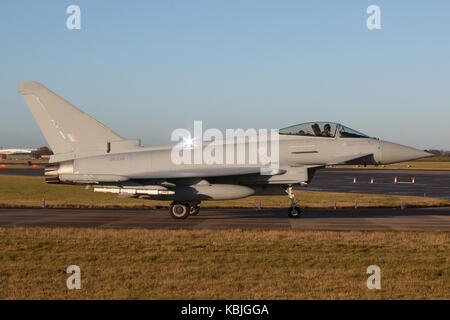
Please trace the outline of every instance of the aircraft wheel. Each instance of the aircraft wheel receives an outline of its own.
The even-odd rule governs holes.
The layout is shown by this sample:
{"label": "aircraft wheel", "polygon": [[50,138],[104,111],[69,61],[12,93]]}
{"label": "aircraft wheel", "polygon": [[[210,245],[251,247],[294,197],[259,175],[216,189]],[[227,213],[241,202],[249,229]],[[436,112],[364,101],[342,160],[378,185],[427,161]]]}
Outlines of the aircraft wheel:
{"label": "aircraft wheel", "polygon": [[185,203],[173,202],[170,207],[170,210],[169,210],[172,217],[176,219],[185,219],[189,216],[190,212],[190,208],[189,204]]}
{"label": "aircraft wheel", "polygon": [[190,215],[194,216],[199,214],[200,206],[191,206],[190,209]]}
{"label": "aircraft wheel", "polygon": [[290,207],[288,210],[288,216],[291,218],[300,218],[301,213],[301,209],[299,207],[295,206],[294,207]]}

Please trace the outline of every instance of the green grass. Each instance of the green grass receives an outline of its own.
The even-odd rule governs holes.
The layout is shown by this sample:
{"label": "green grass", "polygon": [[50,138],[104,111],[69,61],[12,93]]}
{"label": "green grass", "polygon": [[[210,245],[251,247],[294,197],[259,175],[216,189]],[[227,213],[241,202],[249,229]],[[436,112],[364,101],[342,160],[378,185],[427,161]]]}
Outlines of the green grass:
{"label": "green grass", "polygon": [[[2,172],[5,172],[10,169],[44,169],[46,165],[44,164],[36,164],[29,166],[27,165],[17,164],[19,165],[13,165],[7,164],[5,165],[1,165],[0,168],[0,174],[2,174]],[[35,167],[34,165],[35,165],[37,166]]]}
{"label": "green grass", "polygon": [[[114,194],[95,193],[92,189],[86,189],[82,186],[51,184],[46,184],[42,177],[32,177],[0,175],[0,207],[40,207],[44,196],[48,207],[55,208],[140,208],[147,209],[165,207],[169,205],[169,201],[144,200],[140,199],[119,198]],[[427,206],[450,206],[450,200],[443,199],[405,196],[399,196],[376,194],[359,194],[307,191],[296,191],[296,196],[301,207],[320,208],[331,208],[335,199],[339,207],[352,207],[357,199],[359,207],[399,207],[402,200],[408,207]],[[202,203],[202,207],[218,208],[222,207],[249,208],[256,208],[260,199],[264,208],[284,208],[291,205],[287,196],[254,196],[242,199],[225,201],[206,201]]]}
{"label": "green grass", "polygon": [[413,162],[450,162],[450,156],[433,156],[433,157],[418,159]]}
{"label": "green grass", "polygon": [[[0,159],[0,163],[2,163],[0,166],[0,174],[4,171],[8,170],[9,169],[42,169],[46,167],[48,163],[48,159],[22,159],[20,160]],[[32,163],[30,164],[32,165],[28,165],[28,162]],[[38,167],[34,167],[35,164]]]}
{"label": "green grass", "polygon": [[[312,231],[166,230],[119,230],[36,228],[0,228],[0,299],[7,299],[450,299],[450,281],[449,240],[448,234],[437,232],[323,232]],[[67,290],[65,269],[73,263],[81,268],[81,290]],[[381,267],[381,290],[368,290],[366,270],[372,263]]]}
{"label": "green grass", "polygon": [[3,163],[26,163],[29,161],[33,163],[40,164],[44,164],[46,165],[48,163],[49,159],[44,159],[40,158],[42,159],[20,159],[16,160],[8,159],[0,159],[0,162]]}

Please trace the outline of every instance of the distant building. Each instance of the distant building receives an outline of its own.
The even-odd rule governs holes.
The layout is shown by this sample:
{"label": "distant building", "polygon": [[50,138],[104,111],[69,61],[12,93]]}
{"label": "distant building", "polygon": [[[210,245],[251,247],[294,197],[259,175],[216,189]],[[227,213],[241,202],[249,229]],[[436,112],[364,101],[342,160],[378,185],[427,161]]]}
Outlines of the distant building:
{"label": "distant building", "polygon": [[12,148],[10,149],[0,149],[0,154],[5,154],[22,153],[30,153],[35,152],[38,150],[34,148]]}
{"label": "distant building", "polygon": [[6,155],[6,159],[11,160],[24,160],[31,159],[35,158],[34,153],[11,153],[13,154],[8,154]]}
{"label": "distant building", "polygon": [[46,146],[35,149],[37,148],[20,148],[14,149],[16,148],[6,149],[0,149],[0,159],[10,159],[14,160],[19,159],[21,160],[26,159],[35,159],[43,157],[48,158],[50,158],[48,157],[54,153]]}
{"label": "distant building", "polygon": [[0,149],[0,158],[3,159],[9,159],[14,160],[18,159],[22,160],[25,159],[36,158],[38,149],[33,149],[30,148],[26,149]]}

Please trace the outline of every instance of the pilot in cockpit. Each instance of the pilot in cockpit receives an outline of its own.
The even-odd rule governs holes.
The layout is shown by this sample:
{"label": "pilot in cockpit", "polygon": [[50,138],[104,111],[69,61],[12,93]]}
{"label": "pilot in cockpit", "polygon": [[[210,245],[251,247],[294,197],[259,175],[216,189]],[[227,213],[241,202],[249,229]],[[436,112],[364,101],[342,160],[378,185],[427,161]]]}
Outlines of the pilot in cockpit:
{"label": "pilot in cockpit", "polygon": [[322,136],[325,137],[330,137],[331,135],[331,128],[330,124],[325,124],[324,127],[324,131],[323,129]]}

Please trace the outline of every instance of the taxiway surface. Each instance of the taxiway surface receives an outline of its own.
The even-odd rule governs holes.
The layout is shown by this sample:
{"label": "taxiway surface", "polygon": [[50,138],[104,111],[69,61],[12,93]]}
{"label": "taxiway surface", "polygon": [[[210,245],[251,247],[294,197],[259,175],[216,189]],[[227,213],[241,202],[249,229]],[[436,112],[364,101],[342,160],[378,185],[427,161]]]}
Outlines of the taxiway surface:
{"label": "taxiway surface", "polygon": [[264,209],[260,211],[245,209],[201,209],[199,216],[192,216],[185,220],[176,220],[171,217],[166,209],[147,210],[105,209],[0,209],[0,226],[7,227],[83,227],[106,228],[136,228],[159,229],[287,229],[349,231],[350,230],[411,231],[424,231],[437,230],[450,232],[450,208],[428,208],[420,209],[416,208],[396,209],[340,209],[336,211],[319,209],[305,209],[301,219],[289,219],[285,209]]}

